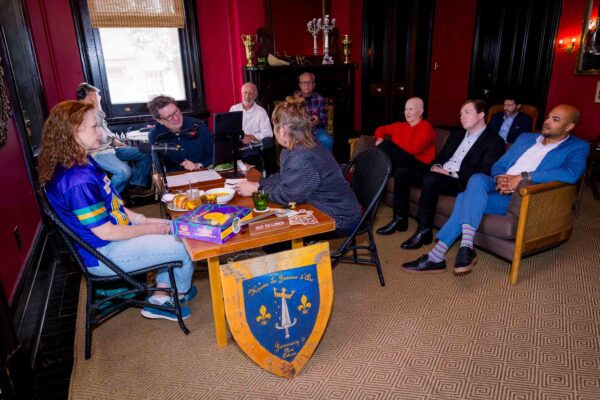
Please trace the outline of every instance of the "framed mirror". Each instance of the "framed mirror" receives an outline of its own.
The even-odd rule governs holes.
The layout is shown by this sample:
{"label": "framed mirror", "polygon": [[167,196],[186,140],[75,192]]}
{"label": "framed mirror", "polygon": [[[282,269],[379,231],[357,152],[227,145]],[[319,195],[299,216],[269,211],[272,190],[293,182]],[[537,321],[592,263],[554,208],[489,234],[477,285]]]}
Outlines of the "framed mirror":
{"label": "framed mirror", "polygon": [[576,69],[576,74],[595,75],[600,75],[600,32],[598,32],[600,25],[600,0],[587,0],[587,2],[583,17],[583,22],[582,33]]}
{"label": "framed mirror", "polygon": [[[311,36],[307,29],[307,22],[314,18],[321,18],[326,14],[330,13],[330,0],[265,0],[265,31],[271,34],[272,38],[273,53],[281,55],[300,56],[305,56],[313,54],[313,41]],[[321,50],[322,43],[320,39],[319,45]]]}

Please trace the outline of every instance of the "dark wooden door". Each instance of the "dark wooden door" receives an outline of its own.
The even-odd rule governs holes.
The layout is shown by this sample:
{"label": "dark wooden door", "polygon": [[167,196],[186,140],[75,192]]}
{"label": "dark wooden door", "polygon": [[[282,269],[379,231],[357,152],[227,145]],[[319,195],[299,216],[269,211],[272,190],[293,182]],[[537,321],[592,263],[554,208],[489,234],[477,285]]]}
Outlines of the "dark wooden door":
{"label": "dark wooden door", "polygon": [[562,0],[516,0],[494,1],[481,0],[478,2],[475,38],[469,93],[470,97],[486,99],[490,104],[502,102],[505,95],[509,93],[521,97],[521,102],[537,106],[542,114],[545,109],[553,56],[553,45],[557,30],[562,4]]}
{"label": "dark wooden door", "polygon": [[372,133],[376,127],[393,122],[404,120],[404,104],[407,98],[414,96],[422,97],[426,101],[428,86],[434,0],[417,1],[413,0],[383,0],[363,2],[363,96],[362,101],[363,133]]}

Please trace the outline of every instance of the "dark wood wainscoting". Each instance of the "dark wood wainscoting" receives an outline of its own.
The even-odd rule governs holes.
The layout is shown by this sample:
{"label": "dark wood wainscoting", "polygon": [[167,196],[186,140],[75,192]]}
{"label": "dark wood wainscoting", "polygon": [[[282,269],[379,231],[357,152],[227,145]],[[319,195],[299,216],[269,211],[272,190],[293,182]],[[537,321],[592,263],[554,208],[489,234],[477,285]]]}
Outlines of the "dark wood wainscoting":
{"label": "dark wood wainscoting", "polygon": [[[553,43],[556,36],[562,4],[561,0],[540,1],[536,0],[517,0],[495,1],[480,0],[478,3],[475,38],[469,92],[469,96],[487,100],[490,104],[501,103],[507,93],[521,97],[522,103],[535,105],[544,116],[554,50]],[[538,118],[539,125],[544,118]]]}
{"label": "dark wood wainscoting", "polygon": [[298,83],[298,76],[304,72],[313,72],[316,77],[316,86],[315,91],[331,101],[333,108],[333,118],[334,154],[337,160],[341,162],[347,161],[348,157],[347,139],[355,136],[353,132],[354,110],[354,78],[355,64],[336,64],[332,65],[268,67],[261,69],[244,69],[244,82],[252,82],[257,85],[259,94],[256,102],[264,107],[270,117],[273,110],[275,102],[281,100],[299,90]]}

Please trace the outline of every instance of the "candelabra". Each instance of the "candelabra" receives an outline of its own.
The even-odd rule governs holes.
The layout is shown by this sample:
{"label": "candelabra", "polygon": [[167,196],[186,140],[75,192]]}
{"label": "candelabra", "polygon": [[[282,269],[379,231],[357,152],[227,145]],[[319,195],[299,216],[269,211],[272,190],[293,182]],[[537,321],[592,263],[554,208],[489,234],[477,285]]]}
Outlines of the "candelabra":
{"label": "candelabra", "polygon": [[325,15],[322,22],[321,27],[322,32],[323,30],[324,42],[324,55],[323,59],[322,64],[334,64],[333,58],[329,54],[329,33],[334,29],[335,25],[335,18],[330,20],[329,15]]}
{"label": "candelabra", "polygon": [[318,49],[317,38],[318,34],[321,29],[321,18],[318,19],[314,18],[312,20],[307,23],[307,28],[308,32],[312,34],[313,38],[313,53],[314,55],[318,55]]}

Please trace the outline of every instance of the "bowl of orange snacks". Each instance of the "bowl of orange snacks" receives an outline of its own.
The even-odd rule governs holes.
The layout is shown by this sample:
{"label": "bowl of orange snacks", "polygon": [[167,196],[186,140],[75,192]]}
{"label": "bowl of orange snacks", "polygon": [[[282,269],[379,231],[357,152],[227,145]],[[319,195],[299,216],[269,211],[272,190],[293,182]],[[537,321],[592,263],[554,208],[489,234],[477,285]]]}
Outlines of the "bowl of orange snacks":
{"label": "bowl of orange snacks", "polygon": [[205,191],[205,196],[208,202],[215,202],[218,204],[225,204],[231,200],[232,200],[235,194],[235,190],[230,188],[222,187],[224,188],[216,188]]}

